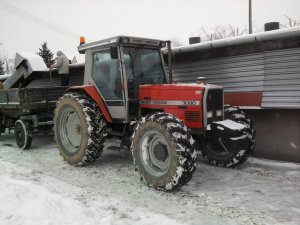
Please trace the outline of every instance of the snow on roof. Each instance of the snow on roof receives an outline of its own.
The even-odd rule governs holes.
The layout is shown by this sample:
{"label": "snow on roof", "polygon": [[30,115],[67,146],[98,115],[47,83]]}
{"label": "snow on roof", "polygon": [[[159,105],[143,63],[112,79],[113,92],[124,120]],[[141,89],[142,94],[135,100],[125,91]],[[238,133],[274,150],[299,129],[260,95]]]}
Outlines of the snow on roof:
{"label": "snow on roof", "polygon": [[29,52],[25,52],[21,51],[16,53],[15,65],[15,69],[23,60],[27,60],[31,67],[33,71],[48,71],[48,69],[42,57],[34,53]]}
{"label": "snow on roof", "polygon": [[7,79],[12,75],[10,74],[6,74],[4,75],[0,75],[0,81],[3,81]]}
{"label": "snow on roof", "polygon": [[[300,26],[296,26],[298,27],[294,27],[276,30],[264,32],[256,33],[248,35],[228,38],[224,39],[211,41],[195,44],[178,47],[173,48],[172,50],[174,54],[179,53],[186,53],[195,51],[199,50],[203,50],[215,48],[232,46],[237,45],[252,43],[261,41],[276,40],[276,39],[292,37],[300,36]],[[162,52],[167,53],[167,49]]]}
{"label": "snow on roof", "polygon": [[79,63],[84,63],[85,61],[85,54],[71,54],[65,53],[65,56],[70,60],[72,64]]}
{"label": "snow on roof", "polygon": [[84,63],[85,61],[85,54],[78,54],[76,55],[75,56],[78,64],[79,63]]}

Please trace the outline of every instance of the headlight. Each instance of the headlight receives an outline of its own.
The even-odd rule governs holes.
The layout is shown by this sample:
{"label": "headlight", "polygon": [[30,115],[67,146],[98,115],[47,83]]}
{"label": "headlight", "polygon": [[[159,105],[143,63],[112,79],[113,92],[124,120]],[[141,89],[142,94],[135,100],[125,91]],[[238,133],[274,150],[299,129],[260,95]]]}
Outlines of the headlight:
{"label": "headlight", "polygon": [[223,116],[222,115],[222,110],[217,110],[216,113],[217,117]]}
{"label": "headlight", "polygon": [[208,111],[210,112],[207,112],[207,118],[212,118],[213,116],[213,115],[212,111]]}

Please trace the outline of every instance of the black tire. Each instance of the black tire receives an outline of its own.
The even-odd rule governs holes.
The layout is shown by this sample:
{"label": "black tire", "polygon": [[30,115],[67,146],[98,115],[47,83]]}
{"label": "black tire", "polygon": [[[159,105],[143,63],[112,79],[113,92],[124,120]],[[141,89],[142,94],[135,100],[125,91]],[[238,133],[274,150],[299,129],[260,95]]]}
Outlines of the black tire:
{"label": "black tire", "polygon": [[[162,113],[155,113],[142,118],[137,122],[132,138],[131,150],[136,168],[139,172],[141,177],[149,186],[159,189],[167,191],[176,189],[187,183],[191,179],[196,167],[196,160],[197,156],[194,145],[194,141],[189,130],[181,120],[170,114]],[[145,143],[148,144],[146,147]]]}
{"label": "black tire", "polygon": [[225,105],[224,108],[224,115],[225,119],[229,119],[242,124],[246,125],[249,129],[249,136],[251,140],[251,142],[254,148],[256,132],[254,124],[252,120],[246,116],[244,112],[238,107],[237,106]]}
{"label": "black tire", "polygon": [[226,167],[234,167],[246,161],[249,157],[253,150],[255,143],[255,137],[256,131],[252,120],[249,119],[239,107],[232,106],[228,105],[224,105],[224,115],[225,119],[228,119],[240,124],[245,125],[245,129],[241,130],[238,139],[245,139],[241,143],[241,145],[234,149],[227,152],[218,151],[218,144],[215,144],[220,137],[214,134],[210,134],[208,142],[201,149],[202,155],[206,158],[209,163],[214,165]]}
{"label": "black tire", "polygon": [[[54,120],[54,127],[55,139],[59,150],[65,161],[66,161],[72,165],[86,165],[92,163],[98,158],[99,158],[103,150],[103,146],[104,140],[107,134],[105,130],[106,122],[98,106],[90,97],[85,94],[76,92],[68,92],[59,101],[56,106]],[[78,117],[78,121],[74,122],[74,131],[75,139],[78,135],[79,141],[77,146],[73,143],[74,141],[69,139],[69,135],[66,135],[67,126],[66,121],[71,117],[69,116],[76,113],[75,118]],[[67,120],[64,120],[65,116]]]}
{"label": "black tire", "polygon": [[248,147],[245,152],[239,154],[237,158],[238,162],[232,165],[233,166],[238,165],[246,161],[253,152],[253,151],[256,141],[255,142],[256,130],[254,124],[254,123],[240,108],[236,106],[232,106],[228,104],[224,106],[224,113],[225,119],[229,119],[241,124],[246,125],[248,129],[247,129],[243,132],[248,138],[250,142]]}
{"label": "black tire", "polygon": [[17,146],[23,150],[26,150],[30,148],[32,143],[32,127],[30,123],[26,121],[18,120],[15,123],[15,129],[14,134],[15,132],[15,138]]}

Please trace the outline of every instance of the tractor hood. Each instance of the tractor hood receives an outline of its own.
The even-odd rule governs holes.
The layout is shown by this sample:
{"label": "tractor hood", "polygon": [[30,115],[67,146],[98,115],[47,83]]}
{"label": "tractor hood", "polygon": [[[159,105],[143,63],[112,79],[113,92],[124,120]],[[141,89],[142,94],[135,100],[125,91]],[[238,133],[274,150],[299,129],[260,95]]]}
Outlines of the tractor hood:
{"label": "tractor hood", "polygon": [[[139,101],[141,109],[151,112],[151,110],[158,110],[175,115],[178,118],[184,121],[189,128],[201,128],[206,126],[209,119],[211,121],[223,119],[222,109],[223,111],[223,88],[219,86],[204,84],[161,84],[157,85],[141,85],[139,91]],[[206,117],[207,111],[211,114],[209,118]],[[217,115],[217,111],[220,111],[219,115]]]}
{"label": "tractor hood", "polygon": [[205,89],[210,88],[208,89],[215,88],[222,88],[214,85],[204,84],[160,84],[158,85],[141,85],[139,91],[139,99],[142,104],[146,102],[152,104],[156,104],[160,105],[169,102],[172,106],[172,100],[174,105],[185,105],[188,103],[185,101],[197,101],[196,104],[200,106],[200,99],[202,99]]}

